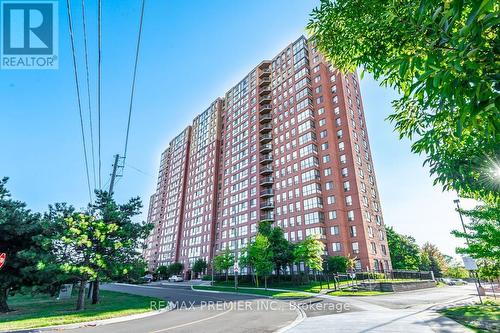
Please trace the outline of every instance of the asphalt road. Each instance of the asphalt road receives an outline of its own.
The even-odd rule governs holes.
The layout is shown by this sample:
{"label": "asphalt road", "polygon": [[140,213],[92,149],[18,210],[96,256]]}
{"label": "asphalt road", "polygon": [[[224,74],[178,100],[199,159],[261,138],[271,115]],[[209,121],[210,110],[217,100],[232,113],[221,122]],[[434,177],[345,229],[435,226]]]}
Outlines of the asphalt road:
{"label": "asphalt road", "polygon": [[143,286],[121,285],[105,285],[103,289],[130,293],[161,298],[176,304],[177,309],[146,318],[94,327],[87,327],[63,331],[78,333],[99,333],[103,332],[124,333],[139,333],[146,332],[150,333],[171,332],[273,332],[293,322],[298,317],[298,312],[286,302],[246,295],[225,293],[212,293],[192,291],[190,287],[178,285],[174,286]]}

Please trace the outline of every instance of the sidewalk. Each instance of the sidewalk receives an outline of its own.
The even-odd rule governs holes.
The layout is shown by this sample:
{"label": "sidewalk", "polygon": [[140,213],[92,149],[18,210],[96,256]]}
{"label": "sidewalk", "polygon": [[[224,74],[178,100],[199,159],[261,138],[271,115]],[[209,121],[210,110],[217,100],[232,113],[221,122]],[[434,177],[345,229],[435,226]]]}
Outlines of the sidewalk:
{"label": "sidewalk", "polygon": [[433,309],[439,308],[439,304],[428,307],[419,307],[407,309],[391,309],[364,301],[360,298],[342,297],[319,296],[326,299],[335,299],[352,305],[361,310],[354,312],[347,312],[330,315],[307,318],[298,325],[286,333],[292,333],[311,332],[316,333],[325,332],[374,333],[378,332],[383,333],[391,332],[398,333],[433,333],[437,332],[444,333],[473,333],[473,331],[450,319],[442,316]]}

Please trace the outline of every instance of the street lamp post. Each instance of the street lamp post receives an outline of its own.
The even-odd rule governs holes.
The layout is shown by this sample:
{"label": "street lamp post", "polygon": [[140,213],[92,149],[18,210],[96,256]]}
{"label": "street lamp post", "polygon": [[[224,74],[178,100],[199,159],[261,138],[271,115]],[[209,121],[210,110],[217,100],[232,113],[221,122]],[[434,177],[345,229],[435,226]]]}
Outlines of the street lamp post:
{"label": "street lamp post", "polygon": [[[465,237],[467,245],[468,246],[470,245],[468,237],[467,238],[468,235],[460,208],[459,203],[459,199],[456,199],[452,201],[456,204],[457,208],[457,211],[459,214],[464,233],[466,237]],[[480,288],[482,288],[480,280],[478,275],[477,272],[471,271],[475,278],[474,281],[478,294],[479,299],[481,304],[483,303],[482,300],[481,295]]]}

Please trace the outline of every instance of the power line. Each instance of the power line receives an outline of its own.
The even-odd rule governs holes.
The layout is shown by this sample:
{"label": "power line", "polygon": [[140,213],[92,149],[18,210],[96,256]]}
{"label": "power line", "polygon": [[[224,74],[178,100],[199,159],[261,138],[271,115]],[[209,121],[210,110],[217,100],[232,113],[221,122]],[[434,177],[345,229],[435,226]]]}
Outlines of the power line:
{"label": "power line", "polygon": [[142,35],[143,21],[145,4],[145,0],[142,0],[139,29],[138,37],[137,41],[135,59],[133,77],[131,91],[128,119],[126,134],[125,143],[124,153],[123,158],[126,158],[127,154],[129,134],[130,129],[131,117],[133,107],[133,103],[135,90],[136,77],[140,47]]}
{"label": "power line", "polygon": [[85,60],[86,74],[87,92],[88,102],[89,118],[90,130],[91,146],[92,164],[93,173],[94,189],[97,186],[96,173],[95,157],[94,148],[93,127],[92,114],[91,100],[90,85],[90,78],[88,60],[88,53],[86,27],[85,4],[85,0],[82,0],[82,17],[83,25],[84,47]]}
{"label": "power line", "polygon": [[99,189],[102,189],[101,184],[101,91],[102,69],[101,51],[102,41],[101,33],[102,25],[101,21],[102,19],[102,0],[98,0],[98,175]]}
{"label": "power line", "polygon": [[79,82],[78,75],[75,49],[72,22],[71,13],[71,9],[70,0],[67,0],[67,6],[69,26],[69,31],[71,43],[73,61],[73,65],[76,87],[77,96],[79,113],[80,121],[81,132],[83,144],[84,155],[86,175],[90,202],[92,202],[92,194],[90,182],[88,162],[87,157],[87,153],[85,136],[83,120],[81,103]]}

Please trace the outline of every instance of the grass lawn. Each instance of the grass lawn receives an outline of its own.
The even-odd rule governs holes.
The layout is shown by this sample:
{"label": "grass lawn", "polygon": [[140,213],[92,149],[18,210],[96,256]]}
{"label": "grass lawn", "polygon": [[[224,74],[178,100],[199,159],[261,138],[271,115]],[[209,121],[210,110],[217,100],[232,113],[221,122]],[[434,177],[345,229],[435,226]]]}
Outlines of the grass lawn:
{"label": "grass lawn", "polygon": [[[268,284],[268,288],[280,289],[284,289],[292,291],[298,291],[314,293],[319,293],[323,289],[334,288],[333,282],[330,282],[329,287],[326,282],[312,281],[309,283],[302,284],[298,284],[295,282],[286,281],[288,282],[284,282]],[[234,282],[232,281],[227,282],[224,281],[220,282],[216,282],[214,286],[229,287],[234,286]],[[239,283],[243,287],[255,287],[253,284],[245,283]],[[344,281],[340,282],[341,287],[342,286],[351,284],[351,281]]]}
{"label": "grass lawn", "polygon": [[[262,288],[257,289],[245,288],[238,288],[239,293],[259,295],[268,296],[275,298],[303,298],[310,297],[309,295],[304,293],[300,292],[293,291],[285,292],[266,290]],[[235,292],[234,287],[224,286],[213,286],[215,287],[207,286],[192,286],[196,290],[206,290],[228,292]]]}
{"label": "grass lawn", "polygon": [[[298,282],[284,281],[282,282],[277,282],[269,284],[268,285],[269,288],[280,289],[284,289],[294,291],[298,291],[314,293],[319,293],[325,289],[333,289],[334,287],[333,281],[330,281],[330,284],[324,281],[312,281],[308,283],[300,284],[296,284]],[[392,282],[396,283],[403,282],[410,282],[419,281],[421,280],[409,279],[378,279],[369,281],[373,282]],[[233,281],[224,282],[226,281],[215,282],[215,286],[228,287],[235,286]],[[339,282],[337,287],[347,287],[353,284],[351,280]],[[242,287],[254,287],[254,285],[249,283],[243,283],[239,282]],[[362,281],[354,281],[355,284]],[[364,280],[364,282],[368,282],[368,280]]]}
{"label": "grass lawn", "polygon": [[335,291],[329,292],[328,295],[335,296],[369,296],[384,295],[391,294],[390,292],[372,291],[359,290],[355,290],[348,288],[344,288],[346,289]]}
{"label": "grass lawn", "polygon": [[159,299],[115,292],[101,290],[101,303],[97,305],[86,304],[86,310],[78,312],[74,311],[76,300],[76,295],[69,299],[65,299],[59,301],[46,295],[17,295],[9,298],[8,302],[10,308],[14,310],[6,314],[0,314],[0,331],[34,328],[39,327],[66,324],[75,323],[122,316],[133,314],[142,313],[150,311],[150,301],[158,301]]}
{"label": "grass lawn", "polygon": [[478,304],[474,305],[453,307],[439,311],[444,315],[478,332],[500,332],[500,302],[487,301],[482,305]]}

